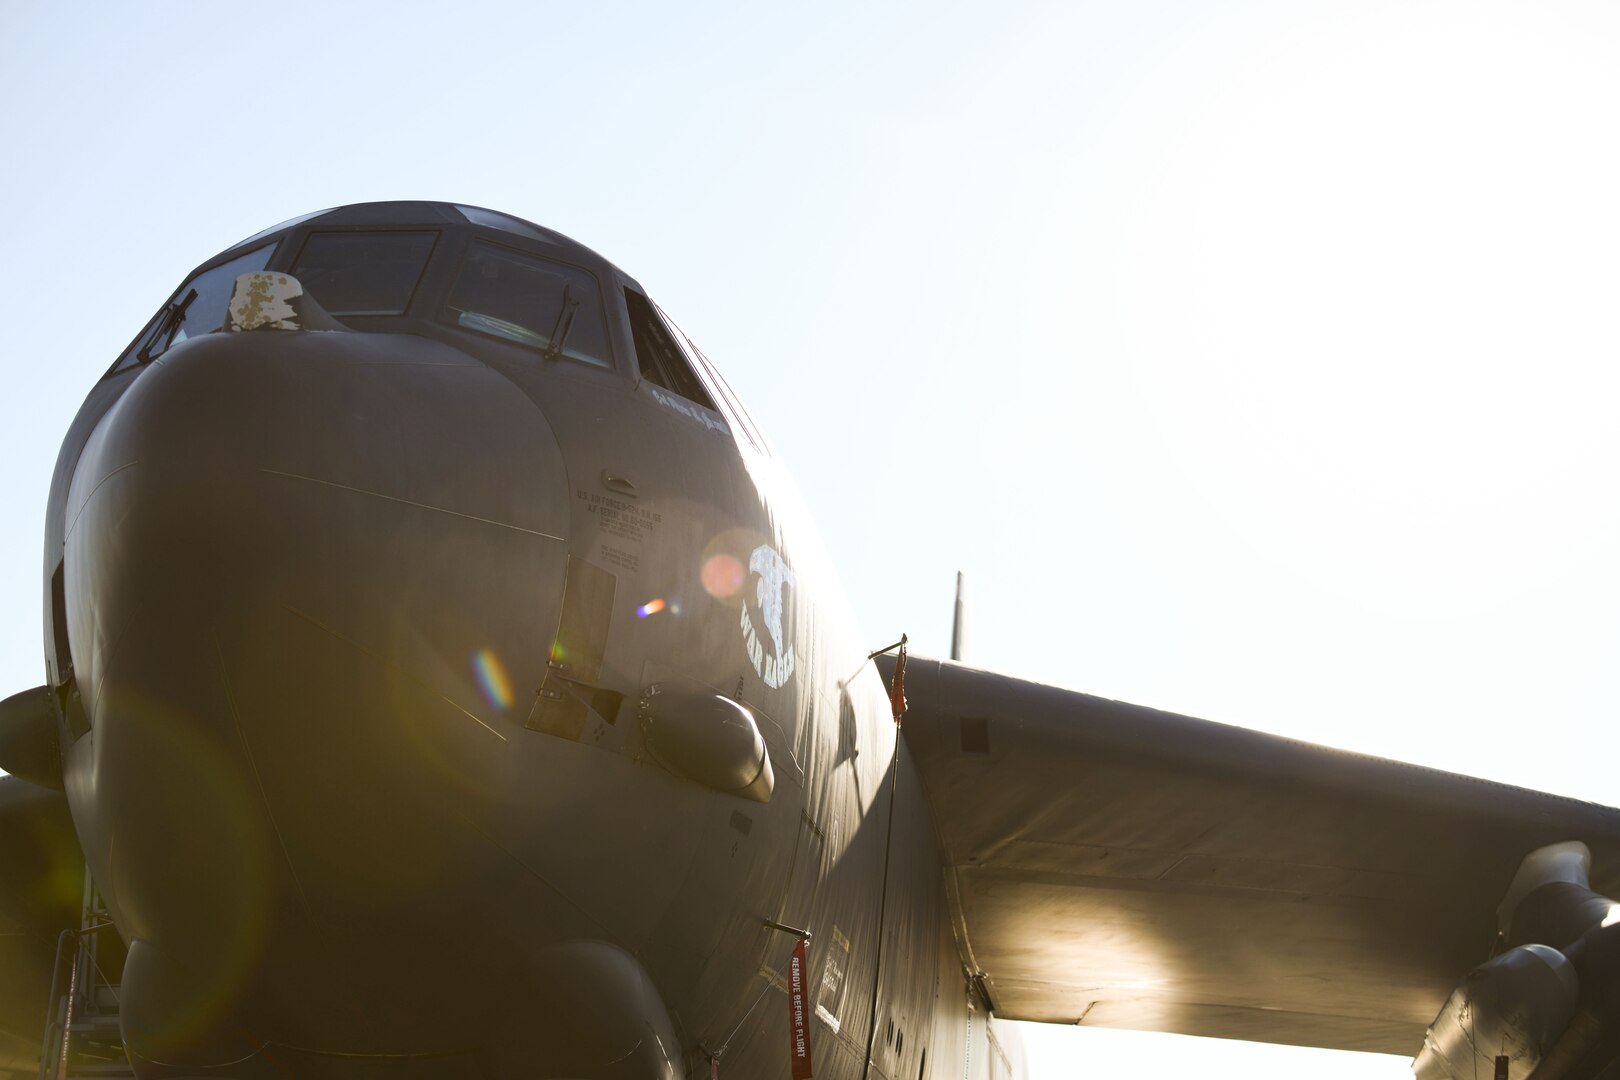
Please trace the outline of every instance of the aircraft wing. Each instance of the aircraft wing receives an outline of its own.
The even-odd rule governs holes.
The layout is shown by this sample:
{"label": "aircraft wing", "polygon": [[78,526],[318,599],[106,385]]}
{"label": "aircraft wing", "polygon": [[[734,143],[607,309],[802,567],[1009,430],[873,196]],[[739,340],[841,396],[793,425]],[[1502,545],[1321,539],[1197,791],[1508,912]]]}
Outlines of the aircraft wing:
{"label": "aircraft wing", "polygon": [[939,828],[948,900],[963,958],[999,1017],[1413,1055],[1457,980],[1493,954],[1497,909],[1523,856],[1543,844],[1580,839],[1592,848],[1592,888],[1611,897],[1620,891],[1620,810],[1323,747],[1010,678],[954,663],[913,658],[905,679],[911,706],[902,730]]}

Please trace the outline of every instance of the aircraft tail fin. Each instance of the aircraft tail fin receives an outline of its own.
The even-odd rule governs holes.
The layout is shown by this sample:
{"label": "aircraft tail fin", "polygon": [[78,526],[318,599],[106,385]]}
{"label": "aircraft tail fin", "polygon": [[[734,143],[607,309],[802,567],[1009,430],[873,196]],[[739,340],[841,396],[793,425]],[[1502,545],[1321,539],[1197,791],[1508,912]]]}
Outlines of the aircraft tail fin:
{"label": "aircraft tail fin", "polygon": [[957,571],[956,591],[950,653],[950,660],[960,662],[964,660],[965,642],[964,581],[963,572]]}

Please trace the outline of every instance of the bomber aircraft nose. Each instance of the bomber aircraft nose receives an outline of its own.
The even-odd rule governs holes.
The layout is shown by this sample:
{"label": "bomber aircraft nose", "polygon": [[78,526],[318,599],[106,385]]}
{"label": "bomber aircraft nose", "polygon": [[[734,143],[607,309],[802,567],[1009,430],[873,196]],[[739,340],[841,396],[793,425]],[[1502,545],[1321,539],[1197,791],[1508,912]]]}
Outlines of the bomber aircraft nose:
{"label": "bomber aircraft nose", "polygon": [[[205,334],[174,347],[141,374],[94,431],[76,467],[67,510],[64,605],[85,730],[65,751],[75,810],[95,872],[132,947],[126,978],[126,1030],[158,1011],[182,1041],[229,1028],[248,971],[266,971],[265,942],[306,941],[333,952],[437,924],[437,911],[484,886],[471,819],[510,730],[520,727],[543,679],[565,583],[568,486],[556,440],[538,408],[501,375],[452,347],[415,335],[270,331]],[[159,1057],[164,1047],[133,1030],[131,1051]],[[334,1004],[333,1025],[364,1026]],[[370,984],[386,996],[387,976],[373,965]]]}

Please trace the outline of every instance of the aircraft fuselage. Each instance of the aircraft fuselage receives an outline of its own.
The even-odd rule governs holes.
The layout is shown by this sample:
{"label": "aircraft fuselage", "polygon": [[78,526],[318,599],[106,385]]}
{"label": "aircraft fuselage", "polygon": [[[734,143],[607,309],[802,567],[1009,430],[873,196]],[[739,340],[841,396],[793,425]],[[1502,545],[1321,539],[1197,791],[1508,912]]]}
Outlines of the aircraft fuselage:
{"label": "aircraft fuselage", "polygon": [[[352,206],[277,228],[205,262],[91,393],[65,441],[51,490],[45,559],[47,671],[65,717],[63,775],[83,850],[130,953],[123,980],[125,1041],[141,1075],[708,1076],[787,1077],[790,1035],[785,981],[795,935],[767,923],[810,931],[807,1007],[817,1077],[861,1077],[873,1023],[871,1076],[979,1075],[1010,1060],[974,1015],[944,908],[933,828],[902,751],[891,841],[889,787],[897,740],[885,690],[783,471],[727,386],[630,278],[576,243],[513,218],[443,203]],[[220,331],[236,277],[254,270],[287,273],[307,291],[277,327]],[[881,934],[882,984],[872,1005]]]}

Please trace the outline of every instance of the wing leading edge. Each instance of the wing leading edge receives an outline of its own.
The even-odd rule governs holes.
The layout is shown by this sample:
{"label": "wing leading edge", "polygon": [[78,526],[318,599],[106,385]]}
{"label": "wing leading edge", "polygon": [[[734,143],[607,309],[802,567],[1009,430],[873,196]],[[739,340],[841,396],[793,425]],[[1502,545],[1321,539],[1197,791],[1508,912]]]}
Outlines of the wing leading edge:
{"label": "wing leading edge", "polygon": [[912,659],[906,676],[910,704],[903,733],[939,827],[948,897],[965,963],[983,982],[997,1016],[1414,1056],[1457,979],[1494,952],[1496,910],[1523,856],[1544,844],[1581,839],[1593,850],[1593,889],[1612,896],[1620,889],[1620,811],[1481,780],[1322,747],[1002,676],[954,663]]}

